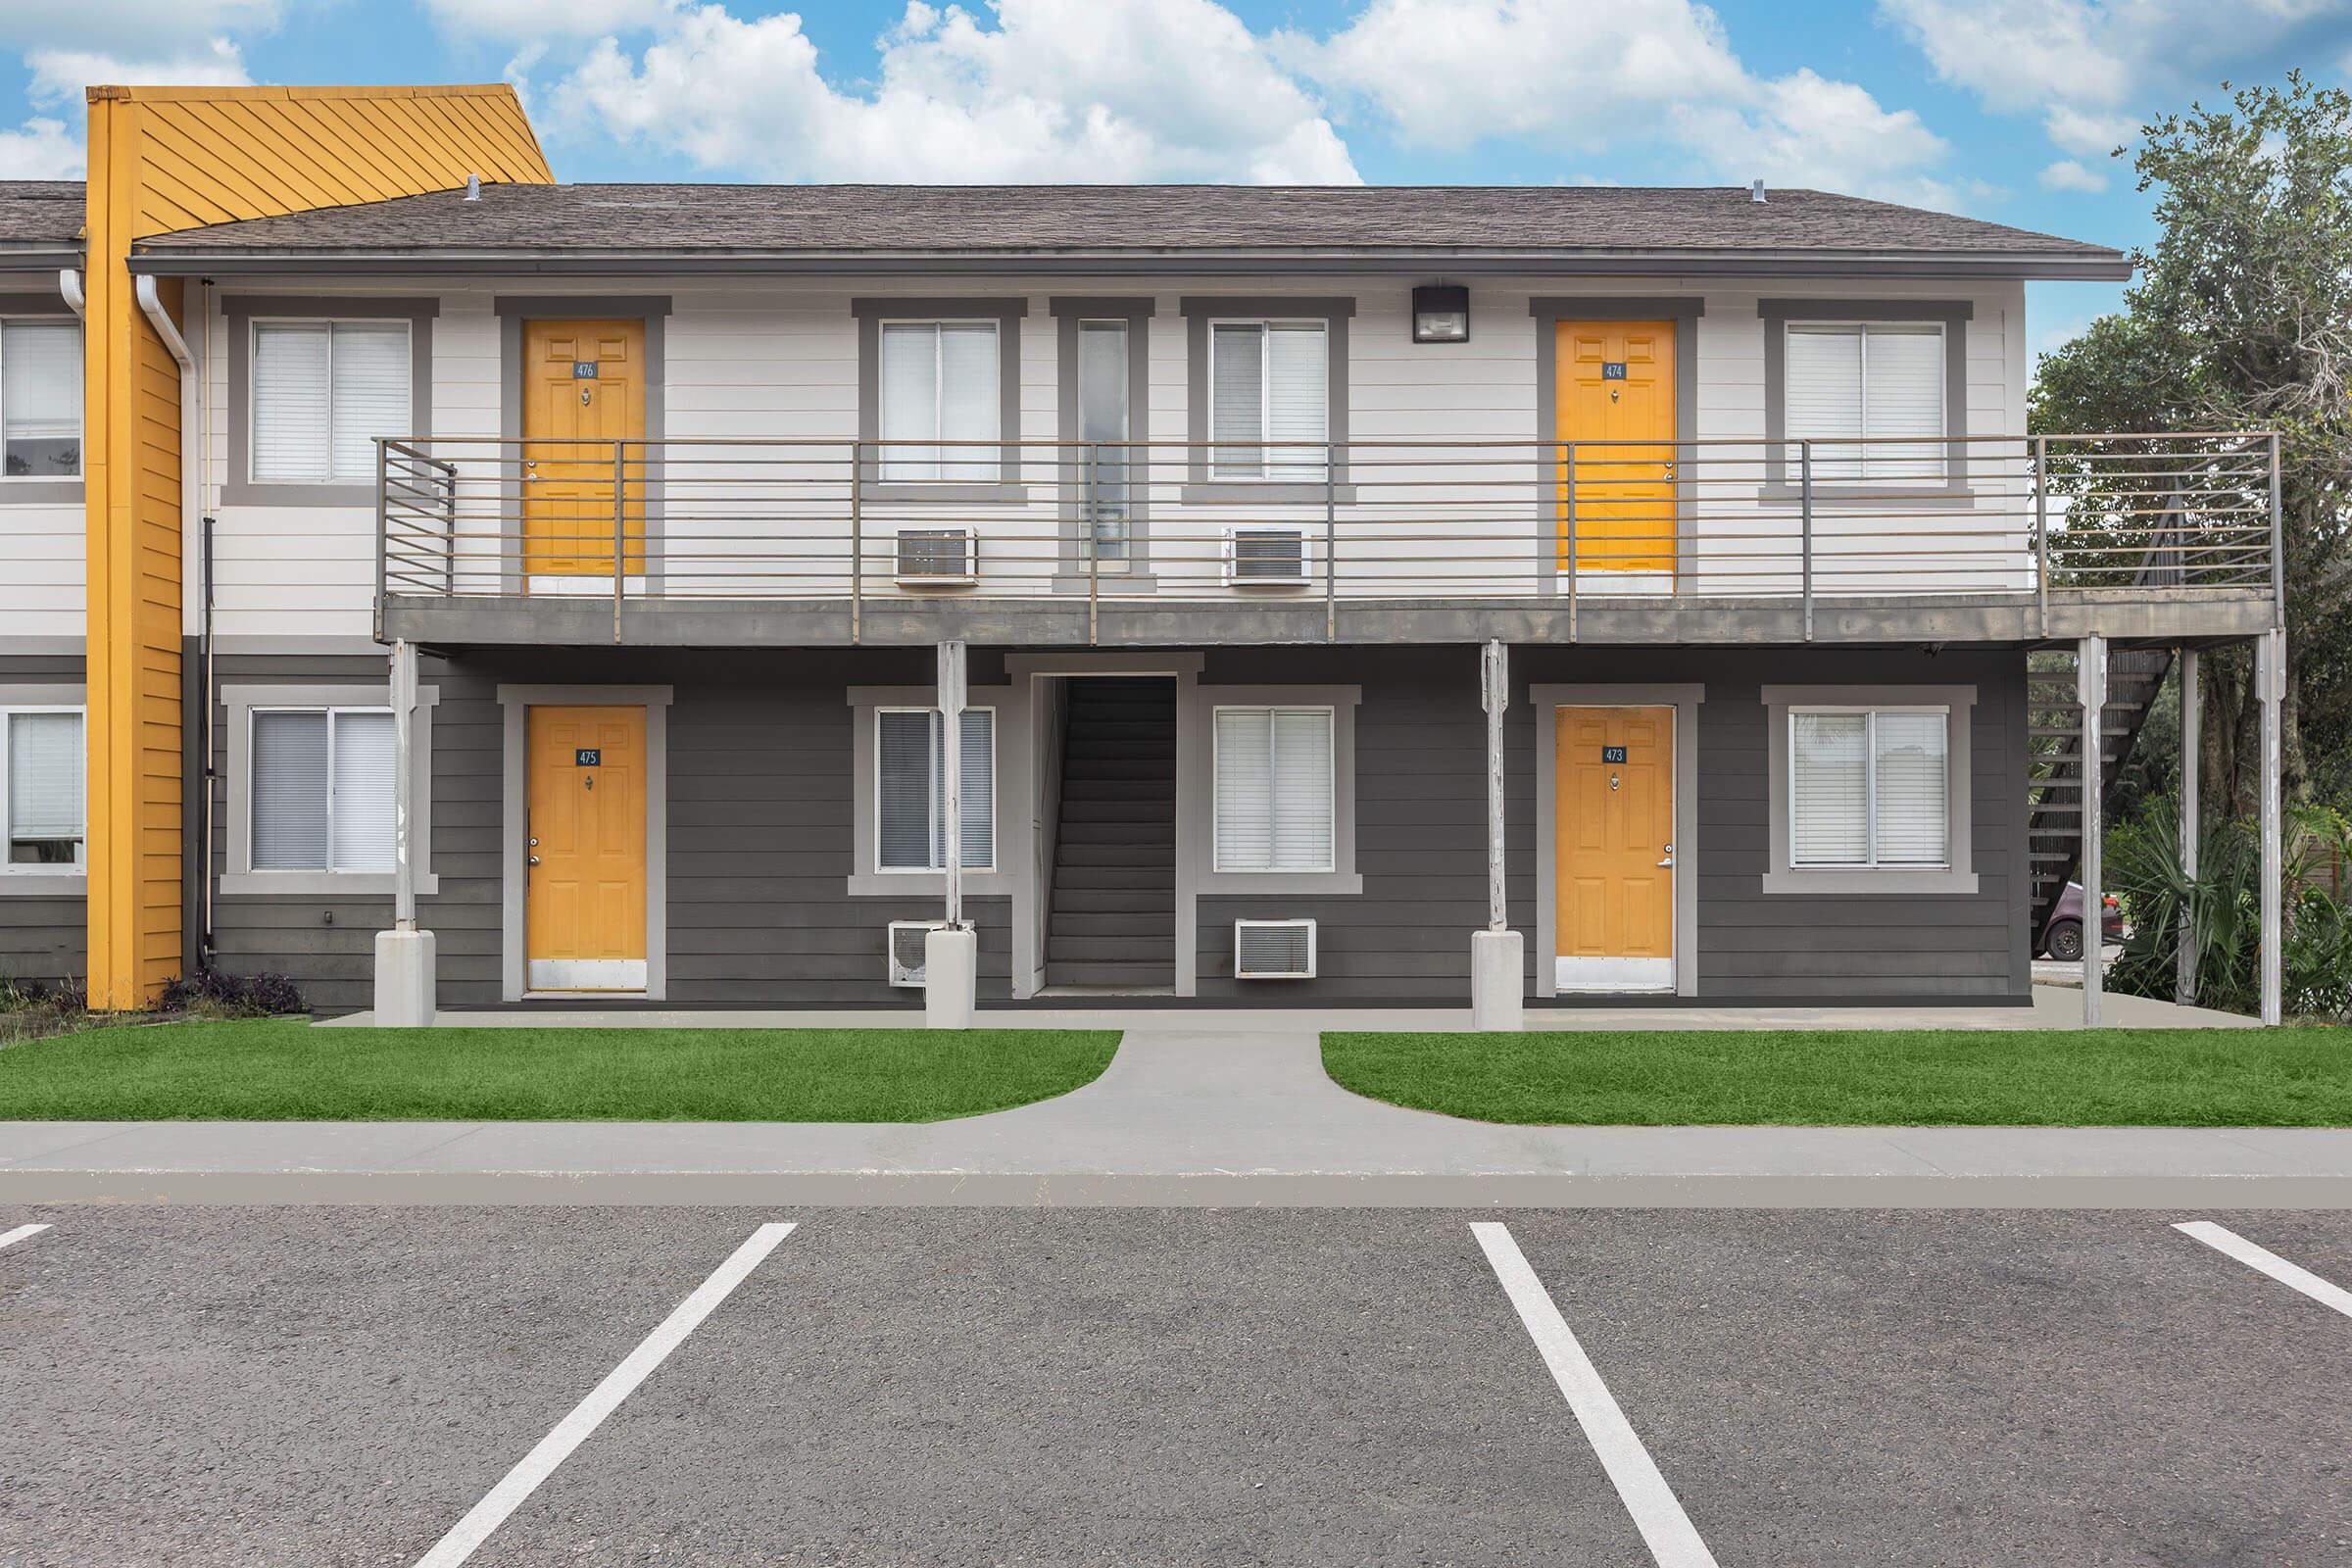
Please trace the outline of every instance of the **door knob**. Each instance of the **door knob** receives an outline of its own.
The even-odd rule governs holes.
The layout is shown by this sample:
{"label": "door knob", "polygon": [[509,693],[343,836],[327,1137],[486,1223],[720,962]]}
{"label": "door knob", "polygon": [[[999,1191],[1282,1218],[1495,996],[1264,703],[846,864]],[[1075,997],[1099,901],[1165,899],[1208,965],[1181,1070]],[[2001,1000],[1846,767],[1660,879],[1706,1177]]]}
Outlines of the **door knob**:
{"label": "door knob", "polygon": [[1674,845],[1670,842],[1663,846],[1664,858],[1656,864],[1660,867],[1671,867],[1675,864],[1674,854]]}
{"label": "door knob", "polygon": [[536,866],[540,864],[540,858],[535,855],[532,855],[527,858],[527,863],[532,866]]}

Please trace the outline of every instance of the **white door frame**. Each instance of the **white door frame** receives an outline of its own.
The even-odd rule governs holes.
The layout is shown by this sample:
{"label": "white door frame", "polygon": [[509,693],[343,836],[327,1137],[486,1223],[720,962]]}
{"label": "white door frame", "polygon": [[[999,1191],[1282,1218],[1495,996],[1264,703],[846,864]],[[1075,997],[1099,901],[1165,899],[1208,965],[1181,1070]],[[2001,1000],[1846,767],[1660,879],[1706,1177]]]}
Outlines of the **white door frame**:
{"label": "white door frame", "polygon": [[[1536,725],[1536,812],[1538,825],[1536,996],[1549,998],[1563,994],[1557,982],[1556,793],[1556,720],[1559,708],[1672,708],[1675,711],[1675,852],[1671,974],[1671,994],[1687,997],[1697,995],[1696,931],[1699,842],[1697,823],[1698,752],[1697,710],[1705,695],[1700,683],[1532,684],[1529,695]],[[1646,973],[1627,971],[1628,994],[1659,994],[1667,988],[1644,982]]]}

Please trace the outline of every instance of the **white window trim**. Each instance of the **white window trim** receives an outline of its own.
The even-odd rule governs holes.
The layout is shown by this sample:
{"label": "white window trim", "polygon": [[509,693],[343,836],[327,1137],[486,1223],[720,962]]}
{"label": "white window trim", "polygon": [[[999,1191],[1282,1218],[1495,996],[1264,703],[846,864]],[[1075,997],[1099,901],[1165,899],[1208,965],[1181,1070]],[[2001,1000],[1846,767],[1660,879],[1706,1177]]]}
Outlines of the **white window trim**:
{"label": "white window trim", "polygon": [[[255,711],[343,710],[389,711],[389,688],[383,684],[321,684],[300,686],[223,685],[217,700],[226,714],[222,732],[226,763],[223,814],[227,845],[217,887],[222,897],[285,895],[388,898],[396,891],[397,871],[344,871],[312,869],[257,870],[251,864],[252,759],[252,715]],[[439,699],[438,686],[420,685],[412,724],[409,815],[416,892],[421,897],[438,894],[438,878],[432,869],[432,715]]]}
{"label": "white window trim", "polygon": [[[1224,875],[1332,875],[1338,870],[1338,842],[1342,826],[1339,806],[1339,726],[1337,706],[1332,704],[1220,703],[1211,706],[1209,716],[1210,762],[1209,840],[1212,872]],[[1269,714],[1307,712],[1320,713],[1327,727],[1326,769],[1325,783],[1331,806],[1332,834],[1323,862],[1308,866],[1228,866],[1218,858],[1217,847],[1221,842],[1217,813],[1221,759],[1218,741],[1218,719],[1227,712],[1260,713]],[[1272,800],[1268,801],[1268,816],[1272,826]],[[1272,760],[1271,737],[1269,733],[1269,767]],[[1267,781],[1271,793],[1273,779]]]}
{"label": "white window trim", "polygon": [[[64,887],[86,888],[88,845],[87,777],[87,704],[79,697],[18,701],[0,704],[0,892],[26,895],[60,892]],[[11,863],[7,858],[10,723],[15,714],[73,713],[83,719],[83,744],[80,759],[83,807],[79,858],[71,865]]]}
{"label": "white window trim", "polygon": [[[243,460],[244,483],[261,491],[327,486],[358,488],[373,483],[374,474],[339,478],[331,472],[332,456],[334,326],[341,324],[373,326],[398,325],[405,335],[403,363],[409,367],[410,383],[408,402],[413,409],[416,401],[415,367],[416,322],[403,317],[270,316],[254,316],[247,320],[245,384],[242,389],[247,441]],[[328,472],[313,476],[263,478],[259,473],[254,455],[261,434],[256,395],[258,380],[261,328],[266,325],[318,325],[327,327],[328,451]]]}
{"label": "white window trim", "polygon": [[[872,820],[870,825],[873,871],[875,875],[891,877],[927,877],[944,880],[944,866],[893,867],[882,864],[881,844],[882,823],[879,718],[882,714],[897,712],[938,713],[938,708],[895,703],[876,705],[872,710],[875,719],[870,743]],[[992,815],[1000,817],[997,807],[998,759],[1003,737],[999,712],[994,704],[967,704],[963,712],[987,712],[990,724],[989,774]],[[962,868],[965,876],[994,875],[1001,858],[995,820],[990,835],[991,862],[981,866],[967,865]],[[960,854],[960,823],[955,836]]]}
{"label": "white window trim", "polygon": [[[1269,482],[1322,483],[1330,459],[1332,420],[1332,388],[1326,378],[1324,416],[1324,456],[1319,462],[1303,463],[1296,473],[1275,474],[1270,464],[1270,452],[1265,446],[1272,421],[1270,331],[1277,326],[1310,328],[1322,335],[1327,366],[1332,323],[1321,317],[1210,317],[1206,322],[1208,402],[1206,418],[1209,441],[1205,476],[1209,483],[1262,484]],[[1254,472],[1220,472],[1219,450],[1222,445],[1215,430],[1216,344],[1219,327],[1249,326],[1257,328],[1261,339],[1259,386],[1260,436],[1256,455],[1257,466]]]}
{"label": "white window trim", "polygon": [[[1861,437],[1865,442],[1877,439],[1870,428],[1868,335],[1875,330],[1917,336],[1933,334],[1938,341],[1938,372],[1935,382],[1937,405],[1936,435],[1914,438],[1923,445],[1950,440],[1951,422],[1946,384],[1952,336],[1942,321],[1899,320],[1860,318],[1848,319],[1806,319],[1786,321],[1783,329],[1787,336],[1853,331],[1860,337],[1858,406],[1863,422]],[[1816,484],[1883,483],[1939,488],[1948,482],[1940,453],[1933,460],[1935,472],[1887,474],[1874,469],[1893,460],[1884,456],[1885,449],[1865,445],[1852,461],[1859,472],[1826,477],[1816,473]],[[1791,484],[1798,467],[1797,443],[1805,440],[1836,445],[1844,438],[1811,436],[1793,430],[1787,432]],[[1784,357],[1782,399],[1787,408],[1788,365]]]}
{"label": "white window trim", "polygon": [[[1974,685],[1863,687],[1767,686],[1760,693],[1767,713],[1769,856],[1760,890],[1765,895],[1976,895],[1981,886],[1973,864],[1974,790],[1972,727],[1978,689]],[[1820,865],[1790,863],[1793,801],[1792,713],[1799,711],[1943,711],[1946,717],[1947,863],[1941,866],[1918,864]]]}
{"label": "white window trim", "polygon": [[[1951,868],[1950,818],[1947,810],[1945,857],[1936,861],[1882,862],[1878,857],[1878,719],[1880,715],[1933,715],[1944,720],[1946,737],[1945,763],[1947,795],[1951,780],[1950,729],[1951,708],[1940,705],[1838,705],[1812,704],[1788,707],[1783,722],[1790,726],[1788,764],[1788,805],[1791,825],[1791,868],[1806,870],[1905,870],[1947,871]],[[1793,852],[1793,815],[1798,802],[1793,724],[1803,715],[1859,715],[1865,718],[1865,859],[1849,861],[1796,860]]]}
{"label": "white window trim", "polygon": [[[992,400],[1001,397],[1005,342],[1004,323],[994,317],[934,316],[930,317],[883,317],[876,319],[875,402],[877,429],[888,406],[887,357],[882,348],[892,327],[919,326],[933,328],[934,372],[932,444],[938,452],[937,466],[944,468],[951,462],[940,434],[944,414],[946,388],[942,359],[944,340],[937,328],[952,326],[985,326],[996,341],[998,372],[988,392]],[[971,456],[955,460],[979,464],[985,462],[996,472],[951,476],[937,472],[923,479],[890,473],[893,461],[902,461],[889,446],[881,450],[877,465],[881,483],[888,485],[944,485],[994,484],[1004,482],[1002,450],[1010,437],[1001,427],[996,441],[984,444],[996,450],[984,457],[980,449],[956,449]]]}
{"label": "white window trim", "polygon": [[[36,474],[9,475],[0,466],[0,493],[11,487],[69,484],[79,485],[86,475],[87,454],[86,411],[87,364],[86,334],[81,343],[81,374],[74,389],[75,444],[76,466],[72,474]],[[80,325],[75,318],[19,313],[0,316],[0,328],[13,324]],[[5,356],[5,333],[0,331],[0,358]],[[4,430],[5,407],[0,403],[0,430]]]}

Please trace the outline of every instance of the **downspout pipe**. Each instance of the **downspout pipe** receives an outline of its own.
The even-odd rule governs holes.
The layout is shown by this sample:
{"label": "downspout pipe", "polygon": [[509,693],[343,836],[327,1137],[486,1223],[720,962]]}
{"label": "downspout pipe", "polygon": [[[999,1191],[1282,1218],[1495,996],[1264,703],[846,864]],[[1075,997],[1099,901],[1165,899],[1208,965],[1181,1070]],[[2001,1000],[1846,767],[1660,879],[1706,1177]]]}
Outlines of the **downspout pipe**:
{"label": "downspout pipe", "polygon": [[77,318],[86,319],[85,299],[80,273],[74,268],[62,269],[59,274],[59,287],[62,298]]}
{"label": "downspout pipe", "polygon": [[194,358],[187,344],[161,302],[157,281],[153,276],[143,275],[135,279],[135,297],[139,307],[176,362],[184,375],[194,369]]}

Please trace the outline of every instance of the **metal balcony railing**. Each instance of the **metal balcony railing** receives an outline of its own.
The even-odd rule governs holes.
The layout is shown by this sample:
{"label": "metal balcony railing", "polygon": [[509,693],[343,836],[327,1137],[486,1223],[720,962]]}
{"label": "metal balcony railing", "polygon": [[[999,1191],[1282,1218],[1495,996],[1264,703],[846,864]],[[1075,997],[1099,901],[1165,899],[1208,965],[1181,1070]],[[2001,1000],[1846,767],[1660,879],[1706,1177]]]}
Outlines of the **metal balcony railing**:
{"label": "metal balcony railing", "polygon": [[747,438],[580,441],[437,436],[378,441],[378,599],[589,597],[633,602],[845,602],[852,614],[875,600],[1101,598],[1149,591],[1157,598],[1490,601],[1656,595],[1804,603],[1864,596],[2041,595],[2059,591],[2278,595],[2278,440],[2265,432],[1781,441],[1549,442],[1429,439],[1317,443],[902,442]]}

